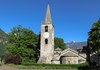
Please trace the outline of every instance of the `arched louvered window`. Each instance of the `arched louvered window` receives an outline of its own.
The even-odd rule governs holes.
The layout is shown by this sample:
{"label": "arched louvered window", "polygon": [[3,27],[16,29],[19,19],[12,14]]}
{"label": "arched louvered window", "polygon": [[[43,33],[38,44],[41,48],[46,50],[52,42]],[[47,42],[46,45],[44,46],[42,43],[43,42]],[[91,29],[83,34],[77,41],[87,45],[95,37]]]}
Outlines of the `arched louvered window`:
{"label": "arched louvered window", "polygon": [[48,44],[48,39],[45,39],[45,44]]}

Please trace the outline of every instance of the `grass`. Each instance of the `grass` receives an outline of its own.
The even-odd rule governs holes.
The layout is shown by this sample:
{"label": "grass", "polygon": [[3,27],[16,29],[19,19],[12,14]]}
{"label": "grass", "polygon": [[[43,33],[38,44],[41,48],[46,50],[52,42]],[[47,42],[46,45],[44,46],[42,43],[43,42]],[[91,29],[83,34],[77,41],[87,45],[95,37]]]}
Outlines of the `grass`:
{"label": "grass", "polygon": [[28,64],[16,65],[11,65],[13,64],[9,65],[20,69],[82,69],[80,68],[84,69],[82,68],[87,69],[88,68],[88,64],[84,63],[85,64],[69,64],[71,65],[67,64]]}

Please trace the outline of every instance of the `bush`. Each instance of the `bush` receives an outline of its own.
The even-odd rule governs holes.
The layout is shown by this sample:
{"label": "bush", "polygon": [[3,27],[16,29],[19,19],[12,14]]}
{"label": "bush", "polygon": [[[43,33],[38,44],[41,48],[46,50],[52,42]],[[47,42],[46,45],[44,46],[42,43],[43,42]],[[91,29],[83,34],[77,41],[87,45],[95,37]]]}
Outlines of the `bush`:
{"label": "bush", "polygon": [[5,60],[5,64],[21,64],[22,60],[20,56],[16,54],[10,54],[6,56]]}

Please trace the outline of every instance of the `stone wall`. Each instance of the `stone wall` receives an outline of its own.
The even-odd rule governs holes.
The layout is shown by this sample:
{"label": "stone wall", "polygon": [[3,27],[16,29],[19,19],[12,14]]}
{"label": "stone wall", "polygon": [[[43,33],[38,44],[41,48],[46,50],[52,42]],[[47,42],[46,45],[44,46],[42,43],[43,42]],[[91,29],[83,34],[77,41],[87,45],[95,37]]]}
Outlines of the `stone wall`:
{"label": "stone wall", "polygon": [[60,63],[65,64],[78,64],[78,57],[62,57],[62,62]]}

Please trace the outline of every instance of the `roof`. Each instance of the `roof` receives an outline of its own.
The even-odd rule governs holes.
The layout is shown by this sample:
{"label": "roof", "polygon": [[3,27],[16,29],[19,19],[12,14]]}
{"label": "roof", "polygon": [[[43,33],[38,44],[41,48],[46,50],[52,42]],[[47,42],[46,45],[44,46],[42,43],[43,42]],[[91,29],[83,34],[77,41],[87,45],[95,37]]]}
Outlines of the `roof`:
{"label": "roof", "polygon": [[56,51],[62,51],[62,49],[60,49],[59,47],[54,50]]}
{"label": "roof", "polygon": [[75,56],[73,57],[79,56],[86,59],[85,57],[80,54],[76,51],[72,49],[68,48],[66,49],[63,51],[62,51],[60,56],[71,56],[69,57],[73,56],[71,57]]}
{"label": "roof", "polygon": [[74,54],[73,52],[68,52],[65,54],[61,56],[72,57],[78,57],[78,54]]}
{"label": "roof", "polygon": [[50,10],[50,7],[48,3],[46,14],[44,21],[44,24],[51,24],[52,22]]}

